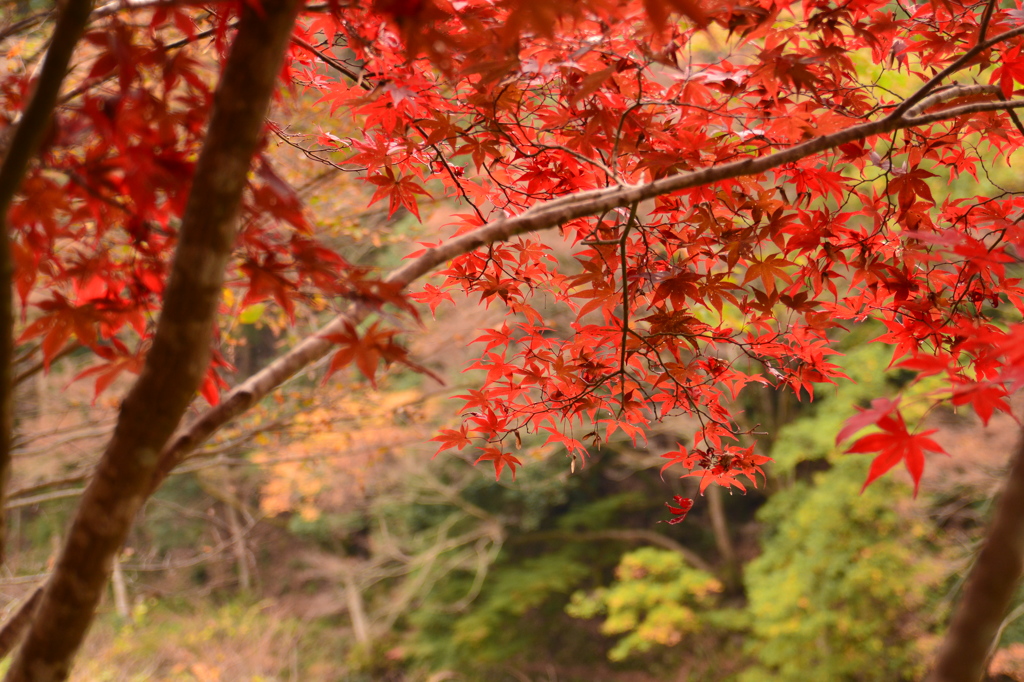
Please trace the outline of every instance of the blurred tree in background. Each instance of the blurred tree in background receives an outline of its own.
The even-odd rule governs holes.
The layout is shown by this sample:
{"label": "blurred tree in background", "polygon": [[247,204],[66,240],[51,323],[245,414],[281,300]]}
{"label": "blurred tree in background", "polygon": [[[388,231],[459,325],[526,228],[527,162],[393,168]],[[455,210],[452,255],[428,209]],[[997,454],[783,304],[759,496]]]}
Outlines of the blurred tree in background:
{"label": "blurred tree in background", "polygon": [[[0,536],[9,606],[0,642],[6,679],[381,680],[917,679],[930,668],[934,682],[1019,676],[1024,664],[1018,568],[1024,555],[1024,445],[1007,473],[1010,398],[1023,376],[1020,269],[1024,199],[1012,171],[1022,140],[1022,9],[992,0],[892,5],[879,0],[736,3],[657,0],[542,5],[524,0],[373,2],[121,0],[107,4],[7,2],[0,13]],[[923,476],[927,452],[957,454]]]}

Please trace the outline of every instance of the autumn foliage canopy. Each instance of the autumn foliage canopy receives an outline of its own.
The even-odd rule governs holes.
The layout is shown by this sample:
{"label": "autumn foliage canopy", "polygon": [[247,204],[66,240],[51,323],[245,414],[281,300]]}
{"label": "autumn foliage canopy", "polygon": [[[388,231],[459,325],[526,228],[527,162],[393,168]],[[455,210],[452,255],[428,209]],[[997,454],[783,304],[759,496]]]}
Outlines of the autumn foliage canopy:
{"label": "autumn foliage canopy", "polygon": [[[653,421],[678,412],[697,416],[702,426],[692,441],[665,455],[669,467],[724,486],[756,485],[764,461],[727,407],[750,382],[783,386],[804,397],[844,377],[829,359],[845,325],[872,318],[883,322],[895,365],[946,379],[941,399],[972,407],[983,420],[1008,407],[1005,398],[1023,368],[1008,307],[1022,308],[1020,282],[1006,273],[1019,248],[1022,199],[1012,192],[936,199],[931,188],[1005,161],[1021,142],[1013,91],[1024,78],[1024,12],[946,3],[895,9],[880,2],[743,5],[654,1],[643,3],[376,2],[371,9],[331,4],[305,16],[296,27],[282,78],[292,91],[314,91],[325,109],[319,137],[306,141],[321,161],[361,173],[391,214],[403,208],[420,217],[419,200],[436,195],[450,197],[462,208],[450,227],[457,237],[509,222],[509,233],[456,257],[410,294],[319,244],[296,193],[261,154],[248,183],[228,284],[239,289],[235,311],[270,298],[289,314],[316,294],[417,315],[411,299],[437,310],[457,288],[509,309],[510,322],[477,338],[486,382],[464,398],[465,424],[438,437],[443,449],[473,447],[500,472],[521,464],[513,454],[519,433],[543,433],[574,460],[620,431],[636,441]],[[81,376],[94,378],[98,395],[122,372],[139,372],[149,342],[211,97],[209,75],[189,48],[205,39],[227,50],[236,9],[228,2],[203,14],[185,3],[158,3],[146,22],[114,5],[85,36],[77,86],[65,98],[11,214],[14,281],[23,324],[18,341],[38,340],[46,365],[74,343],[95,351],[98,363]],[[856,440],[849,451],[878,453],[871,479],[903,460],[917,483],[933,441],[907,430],[896,401],[881,400],[850,423],[840,439],[874,423],[882,432]],[[372,382],[378,363],[408,360],[394,333],[376,323],[362,330],[350,323],[336,335],[331,372],[353,362]],[[29,73],[3,80],[4,111],[14,120],[32,85]],[[217,405],[226,363],[216,351],[200,392]],[[366,133],[358,139],[333,135],[331,119],[355,117]],[[546,229],[573,245],[573,264],[554,257]],[[554,305],[571,311],[571,324],[558,330],[547,320]],[[887,72],[904,74],[900,93],[876,83]],[[265,142],[283,127],[271,119]]]}
{"label": "autumn foliage canopy", "polygon": [[[1016,110],[1024,107],[1024,8],[991,2],[778,1],[596,0],[557,3],[522,0],[334,0],[301,8],[285,50],[277,98],[307,97],[318,104],[317,133],[296,137],[272,107],[242,191],[236,234],[229,239],[220,316],[238,316],[255,304],[272,303],[288,314],[332,308],[338,316],[271,367],[235,389],[215,331],[198,389],[209,406],[167,449],[144,487],[150,490],[194,445],[316,358],[332,353],[328,374],[352,364],[372,382],[384,362],[427,372],[406,349],[401,330],[466,296],[508,312],[505,322],[474,339],[481,385],[460,397],[463,422],[438,434],[439,452],[470,449],[477,461],[516,475],[522,438],[540,435],[579,468],[593,449],[619,434],[641,443],[649,426],[669,415],[690,415],[700,427],[664,457],[663,474],[743,490],[760,483],[767,458],[758,452],[759,429],[734,413],[743,388],[752,384],[789,390],[804,400],[845,377],[833,361],[837,345],[854,325],[875,319],[895,365],[936,384],[933,400],[972,410],[986,423],[1024,377],[1024,295],[1017,266],[1024,251],[1024,195],[992,179],[1024,142]],[[103,394],[119,376],[142,373],[173,278],[172,258],[196,190],[218,187],[192,179],[215,132],[209,125],[219,70],[251,22],[285,2],[123,1],[92,9],[37,154],[21,181],[7,216],[16,341],[47,365],[74,349],[88,348],[96,362],[80,376]],[[265,150],[286,140],[311,161],[357,174],[389,216],[428,219],[425,202],[449,201],[457,210],[433,239],[409,249],[404,265],[389,274],[355,265],[318,237],[318,228]],[[917,485],[935,441],[904,419],[899,399],[878,398],[838,435],[850,451],[875,457],[867,483],[903,462]],[[39,80],[32,68],[7,72],[0,81],[0,141],[8,145]],[[8,60],[21,58],[24,31],[52,18],[44,12],[0,30]],[[680,498],[668,506],[678,522],[693,502]]]}

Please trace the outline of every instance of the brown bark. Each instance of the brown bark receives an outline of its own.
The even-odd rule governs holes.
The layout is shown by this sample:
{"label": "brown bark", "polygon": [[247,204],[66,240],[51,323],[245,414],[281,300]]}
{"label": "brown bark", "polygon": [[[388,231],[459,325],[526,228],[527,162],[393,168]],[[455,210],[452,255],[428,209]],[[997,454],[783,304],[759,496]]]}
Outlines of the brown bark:
{"label": "brown bark", "polygon": [[724,505],[724,494],[720,486],[710,486],[706,493],[709,504],[709,512],[714,536],[719,555],[722,560],[724,580],[728,590],[734,591],[741,589],[741,578],[739,564],[729,531],[727,517]]}
{"label": "brown bark", "polygon": [[120,618],[125,621],[129,619],[131,615],[126,581],[119,557],[116,554],[113,563],[113,569],[111,579],[111,585],[114,598],[115,610]]}
{"label": "brown bark", "polygon": [[1014,455],[1006,481],[981,550],[970,571],[964,592],[958,603],[928,682],[977,682],[982,679],[1003,618],[1008,609],[1024,568],[1024,432]]}
{"label": "brown bark", "polygon": [[251,589],[252,583],[249,567],[248,551],[242,526],[239,518],[240,514],[234,505],[228,504],[225,509],[231,539],[232,551],[235,557],[238,574],[238,586],[240,590],[247,593]]}
{"label": "brown bark", "polygon": [[126,536],[135,515],[148,494],[159,455],[198,388],[209,364],[209,347],[227,260],[234,244],[236,215],[253,154],[256,150],[300,0],[262,0],[262,17],[246,5],[217,90],[209,128],[196,168],[158,326],[141,375],[122,403],[117,426],[80,504],[54,572],[46,586],[36,618],[6,678],[10,682],[53,682],[67,678],[74,655],[83,639],[108,580],[113,561]]}
{"label": "brown bark", "polygon": [[31,621],[42,595],[42,588],[36,588],[30,596],[20,605],[15,613],[5,622],[0,630],[0,661],[12,651]]}
{"label": "brown bark", "polygon": [[13,419],[13,385],[12,378],[14,354],[13,265],[10,249],[10,237],[7,216],[11,204],[32,159],[38,151],[50,122],[72,53],[87,24],[92,8],[92,0],[67,0],[62,5],[40,73],[30,100],[14,132],[0,168],[0,565],[5,561],[6,521],[3,503],[3,496],[10,478]]}

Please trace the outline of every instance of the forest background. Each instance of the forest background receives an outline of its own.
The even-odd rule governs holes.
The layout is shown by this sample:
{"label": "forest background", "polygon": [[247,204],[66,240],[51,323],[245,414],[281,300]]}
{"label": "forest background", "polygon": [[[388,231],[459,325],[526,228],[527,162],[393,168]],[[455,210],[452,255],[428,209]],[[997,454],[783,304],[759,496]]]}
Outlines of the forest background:
{"label": "forest background", "polygon": [[[501,363],[479,358],[508,338],[508,320],[545,327],[542,338],[604,308],[614,320],[619,292],[567,312],[548,291],[526,308],[507,282],[463,292],[429,283],[421,292],[422,312],[372,282],[372,274],[400,268],[419,243],[435,244],[465,218],[466,205],[486,205],[484,171],[498,172],[503,152],[480,141],[424,164],[431,170],[396,177],[390,162],[401,150],[364,132],[390,115],[323,87],[342,73],[349,90],[365,89],[398,107],[422,95],[383,79],[375,85],[347,46],[314,13],[301,19],[290,55],[305,55],[274,103],[245,208],[247,252],[224,287],[214,363],[201,392],[212,403],[307,336],[346,299],[390,304],[373,319],[334,338],[341,350],[309,366],[194,453],[143,506],[114,563],[100,614],[72,673],[75,680],[807,680],[919,680],[934,657],[982,534],[1020,427],[999,410],[1013,383],[972,385],[935,405],[942,383],[922,360],[895,367],[893,345],[869,342],[895,330],[884,321],[856,315],[831,336],[837,354],[821,365],[793,354],[789,366],[728,356],[745,390],[712,398],[732,415],[738,453],[752,443],[771,463],[682,479],[670,466],[698,448],[710,411],[678,409],[637,434],[590,425],[589,434],[509,428],[516,456],[457,447],[467,432],[459,401],[489,382]],[[99,249],[113,260],[93,259],[89,237],[62,234],[53,270],[42,267],[29,239],[13,242],[16,268],[15,290],[30,315],[18,321],[13,478],[7,494],[8,555],[1,586],[10,616],[52,572],[96,456],[111,434],[122,397],[144,357],[145,322],[133,331],[132,312],[102,307],[117,296],[102,267],[125,262],[115,245]],[[141,104],[124,105],[126,93],[187,83],[194,107],[211,88],[231,30],[229,14],[167,3],[169,9],[109,7],[83,43],[82,69],[63,105],[91,121],[153,115]],[[920,230],[929,206],[964,197],[1017,197],[1016,148],[988,148],[974,140],[979,166],[954,178],[940,173],[948,159],[901,171],[867,147],[843,153],[884,171],[894,219]],[[954,458],[929,458],[928,470],[878,478],[871,459],[836,440],[844,426],[866,414],[881,426],[899,400],[905,418]],[[79,185],[116,211],[119,191],[144,210],[168,200],[127,173],[95,185],[73,175],[53,180],[67,159],[95,151],[60,146],[90,126],[49,135],[52,150],[14,214],[30,225],[41,195],[75,220],[76,205],[55,195]],[[5,5],[0,19],[6,103],[22,105],[20,88],[37,72],[51,33],[47,4],[33,1]],[[686,51],[712,63],[740,62],[765,18],[752,8],[710,24],[699,7],[678,3]],[[729,267],[746,266],[735,287],[761,284],[767,304],[716,291],[727,302],[808,313],[812,303],[790,290],[797,264],[770,256],[752,259],[741,247]],[[1017,595],[999,628],[997,648],[985,667],[993,679],[1024,680],[1024,595]],[[572,106],[624,86],[617,68],[569,65]],[[908,92],[919,74],[898,68],[897,47],[886,68],[866,52],[854,55],[859,71],[882,92]],[[712,334],[711,316],[644,320],[653,336],[675,334],[702,359],[715,355],[693,341]],[[781,191],[785,204],[837,211],[839,190],[794,177]],[[153,248],[124,280],[159,294],[167,253]],[[982,90],[957,93],[956,103],[1012,88],[1017,72],[1000,77],[998,60],[972,71]],[[412,5],[381,3],[397,36],[436,53],[436,44],[402,23]],[[795,60],[791,74],[774,74],[793,99],[806,92],[820,62]],[[560,263],[572,262],[577,247],[554,236],[539,238],[530,248]],[[652,177],[664,177],[688,168],[654,149],[642,157]],[[416,118],[428,146],[445,140],[449,120]],[[185,55],[159,64],[141,47],[155,36]],[[623,246],[640,204],[635,201],[618,232],[589,237]],[[670,499],[698,502],[681,523],[665,524]],[[507,82],[476,106],[513,107]],[[665,40],[647,63],[673,69],[664,59],[685,47]],[[559,192],[526,173],[516,180],[544,199]],[[178,111],[174,122],[198,137],[202,123]],[[332,291],[325,281],[345,268],[350,289]],[[991,322],[1008,327],[1021,315],[987,310]],[[740,145],[783,133],[747,129]],[[728,89],[739,76],[722,72],[705,79]],[[743,206],[737,197],[734,213],[779,210],[780,205]],[[1020,8],[1008,5],[994,15],[1013,26]],[[174,230],[174,218],[152,231],[153,245]],[[189,154],[156,165],[184,173]],[[976,20],[997,6],[983,3],[969,8]],[[685,284],[661,298],[691,296]],[[120,154],[140,154],[129,139]],[[534,156],[566,150],[549,144]],[[986,294],[1015,300],[1010,289]]]}

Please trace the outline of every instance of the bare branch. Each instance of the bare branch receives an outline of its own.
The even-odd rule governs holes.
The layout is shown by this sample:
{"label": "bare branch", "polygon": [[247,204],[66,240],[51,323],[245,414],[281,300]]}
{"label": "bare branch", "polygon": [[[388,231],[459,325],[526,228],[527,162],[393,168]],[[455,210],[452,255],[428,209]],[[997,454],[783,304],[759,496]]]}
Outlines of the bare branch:
{"label": "bare branch", "polygon": [[997,3],[996,0],[987,0],[986,5],[979,23],[978,41],[985,41],[992,16]]}
{"label": "bare branch", "polygon": [[[58,360],[63,358],[81,348],[81,344],[74,342],[69,344],[49,359],[49,361],[43,360],[39,360],[31,366],[22,371],[12,378],[12,384],[16,386],[22,383]],[[14,364],[18,364],[16,360]]]}
{"label": "bare branch", "polygon": [[364,79],[365,74],[357,73],[340,61],[322,52],[306,41],[297,36],[293,36],[292,42],[311,53],[333,68],[341,73],[361,87],[363,87],[366,83]]}
{"label": "bare branch", "polygon": [[906,119],[908,124],[901,128],[915,127],[975,113],[1005,110],[1009,112],[1017,109],[1024,108],[1024,100],[1017,99],[1015,100],[999,100],[988,102],[979,102],[968,104],[929,114]]}
{"label": "bare branch", "polygon": [[[101,18],[115,14],[122,11],[132,11],[166,7],[202,8],[221,3],[232,2],[236,0],[114,0],[97,8],[93,14],[93,19]],[[329,3],[318,3],[303,8],[302,12],[309,12],[322,11],[330,7]],[[347,3],[341,2],[338,6],[347,7]]]}
{"label": "bare branch", "polygon": [[990,85],[977,84],[961,85],[957,84],[937,91],[931,95],[923,99],[905,112],[905,118],[911,118],[916,117],[931,107],[959,97],[986,95],[998,96],[1001,92],[1000,88],[994,84]]}
{"label": "bare branch", "polygon": [[12,491],[8,498],[8,508],[12,508],[11,501],[19,500],[15,506],[22,506],[20,503],[20,498],[36,495],[52,488],[86,482],[89,478],[89,474],[83,473],[76,475],[68,476],[63,478],[50,480],[37,484],[29,486]]}
{"label": "bare branch", "polygon": [[109,16],[125,10],[129,11],[158,8],[173,7],[197,7],[203,5],[213,5],[226,0],[205,0],[201,3],[195,0],[113,0],[102,5],[94,11],[92,19],[97,19]]}
{"label": "bare branch", "polygon": [[9,510],[27,507],[55,500],[79,497],[85,492],[86,488],[72,488],[70,489],[62,489],[27,497],[21,497],[8,501],[5,505],[5,509]]}
{"label": "bare branch", "polygon": [[15,22],[0,30],[0,42],[10,37],[30,28],[50,16],[51,11],[43,11],[35,14]]}

